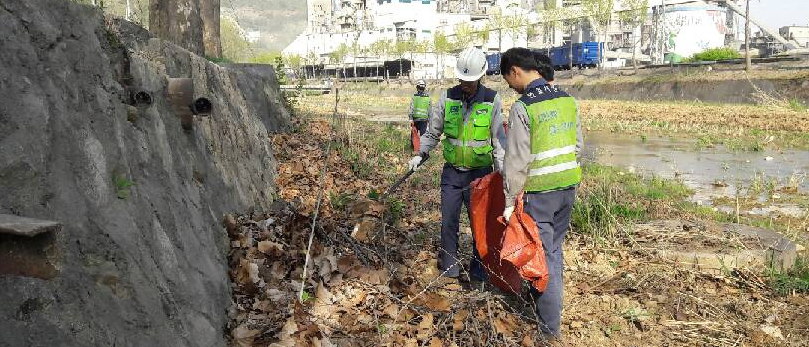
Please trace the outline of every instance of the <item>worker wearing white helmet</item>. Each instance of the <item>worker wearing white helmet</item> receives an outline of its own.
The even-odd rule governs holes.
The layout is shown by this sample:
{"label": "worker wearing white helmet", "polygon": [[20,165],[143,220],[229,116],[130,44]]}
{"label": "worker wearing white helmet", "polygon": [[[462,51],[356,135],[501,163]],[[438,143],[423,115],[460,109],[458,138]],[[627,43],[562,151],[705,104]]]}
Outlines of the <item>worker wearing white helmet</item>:
{"label": "worker wearing white helmet", "polygon": [[[441,237],[441,247],[439,251],[439,269],[448,280],[459,277],[461,268],[458,258],[458,244],[459,222],[462,203],[469,210],[470,195],[469,186],[471,182],[501,168],[504,156],[505,133],[502,124],[502,101],[497,92],[484,86],[480,82],[487,69],[486,55],[479,49],[469,48],[459,54],[456,67],[456,74],[460,81],[459,85],[445,91],[431,112],[426,133],[421,136],[419,152],[409,163],[409,169],[417,169],[443,136],[443,156],[446,160],[441,177],[441,210],[442,214]],[[476,250],[473,244],[474,255],[469,268],[470,280],[484,281],[486,276]]]}
{"label": "worker wearing white helmet", "polygon": [[[425,92],[426,88],[426,82],[420,79],[416,83],[416,93],[413,95],[408,112],[411,123],[415,128],[419,136],[423,135],[426,131],[428,122],[429,114],[432,104],[430,96]],[[419,148],[413,148],[414,152],[420,149]],[[415,147],[415,144],[412,144]]]}

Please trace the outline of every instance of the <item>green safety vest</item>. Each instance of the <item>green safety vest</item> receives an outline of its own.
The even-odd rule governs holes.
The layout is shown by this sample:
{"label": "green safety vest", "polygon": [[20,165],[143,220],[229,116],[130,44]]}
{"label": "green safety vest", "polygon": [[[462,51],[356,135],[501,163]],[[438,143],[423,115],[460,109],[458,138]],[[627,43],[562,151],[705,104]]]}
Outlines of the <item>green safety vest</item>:
{"label": "green safety vest", "polygon": [[472,111],[468,120],[464,122],[462,95],[459,86],[448,90],[445,108],[443,132],[445,136],[443,140],[443,155],[446,161],[457,167],[472,168],[490,167],[493,163],[491,136],[493,101],[496,92],[489,89],[484,90],[485,96],[483,102],[477,102],[472,105]]}
{"label": "green safety vest", "polygon": [[569,187],[580,183],[582,174],[576,155],[577,133],[576,115],[577,111],[574,99],[563,92],[560,92],[551,98],[541,98],[545,100],[527,104],[522,98],[520,102],[525,106],[530,119],[530,146],[532,158],[528,168],[528,177],[524,188],[526,192],[544,192]]}
{"label": "green safety vest", "polygon": [[414,120],[424,120],[428,119],[429,114],[430,102],[430,96],[423,96],[417,94],[413,96],[413,112],[412,116]]}

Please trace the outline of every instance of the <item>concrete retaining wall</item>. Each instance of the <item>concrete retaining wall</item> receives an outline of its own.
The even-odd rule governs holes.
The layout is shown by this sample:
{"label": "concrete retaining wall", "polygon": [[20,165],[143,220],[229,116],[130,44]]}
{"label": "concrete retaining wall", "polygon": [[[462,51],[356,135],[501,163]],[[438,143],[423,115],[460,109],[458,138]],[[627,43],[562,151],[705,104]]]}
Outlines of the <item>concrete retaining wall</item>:
{"label": "concrete retaining wall", "polygon": [[[289,115],[281,106],[275,73],[253,74],[239,68],[226,69],[159,39],[128,23],[103,18],[96,9],[65,0],[0,0],[0,163],[0,213],[50,220],[63,224],[53,244],[62,250],[58,274],[50,280],[0,273],[0,343],[2,347],[148,346],[153,347],[222,346],[230,299],[226,261],[227,237],[221,225],[222,213],[267,208],[275,193],[273,181],[275,166],[269,133],[289,127]],[[195,118],[192,131],[184,131],[166,98],[167,77],[193,78],[195,96],[207,96],[213,104],[213,115]],[[154,103],[148,107],[128,108],[128,85],[151,92]]]}
{"label": "concrete retaining wall", "polygon": [[804,103],[804,105],[809,105],[809,80],[804,79],[786,80],[758,80],[693,81],[685,82],[648,82],[609,84],[597,84],[589,85],[575,84],[571,85],[559,84],[576,97],[582,99],[611,99],[637,101],[696,101],[712,103],[729,103],[752,104],[756,102],[754,94],[762,92],[785,99],[796,99]]}

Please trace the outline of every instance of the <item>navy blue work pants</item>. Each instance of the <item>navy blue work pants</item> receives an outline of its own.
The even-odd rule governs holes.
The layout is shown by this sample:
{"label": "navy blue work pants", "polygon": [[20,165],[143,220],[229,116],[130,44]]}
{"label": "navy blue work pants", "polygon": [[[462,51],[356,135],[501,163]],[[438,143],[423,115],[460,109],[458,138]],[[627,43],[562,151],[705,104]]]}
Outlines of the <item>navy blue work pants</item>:
{"label": "navy blue work pants", "polygon": [[[470,194],[470,187],[471,182],[492,172],[491,167],[461,171],[449,163],[445,163],[441,177],[441,208],[442,216],[440,248],[438,252],[439,260],[439,268],[445,277],[458,277],[460,273],[460,263],[458,255],[458,247],[461,206],[465,205],[469,214]],[[486,275],[473,240],[473,258],[470,263],[469,274],[474,280],[486,280]]]}

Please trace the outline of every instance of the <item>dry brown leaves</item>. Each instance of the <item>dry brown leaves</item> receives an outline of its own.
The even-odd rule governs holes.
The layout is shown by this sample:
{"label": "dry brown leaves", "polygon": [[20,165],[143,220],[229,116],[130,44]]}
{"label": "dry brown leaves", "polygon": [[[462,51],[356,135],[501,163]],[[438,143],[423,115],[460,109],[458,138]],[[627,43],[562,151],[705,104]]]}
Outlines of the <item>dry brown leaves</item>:
{"label": "dry brown leaves", "polygon": [[[267,214],[235,216],[225,216],[224,223],[231,240],[230,262],[235,308],[230,326],[233,345],[242,347],[293,346],[484,346],[537,339],[535,324],[518,318],[490,293],[433,287],[438,276],[434,249],[412,242],[413,233],[438,220],[438,212],[425,213],[405,208],[397,225],[386,225],[386,206],[370,200],[355,200],[340,211],[328,200],[322,205],[315,240],[312,247],[303,303],[297,301],[312,214],[319,190],[317,185],[324,162],[329,166],[322,191],[332,193],[348,192],[361,197],[372,189],[379,190],[385,182],[358,179],[351,174],[350,164],[335,151],[325,159],[327,141],[331,138],[329,123],[316,120],[309,122],[302,134],[277,134],[272,141],[277,149],[278,169],[276,180],[281,198],[291,202]],[[437,194],[431,197],[422,190],[430,187],[403,189],[399,197],[406,204],[436,205]],[[489,318],[490,314],[498,319],[499,329]],[[388,231],[380,236],[384,226]]]}
{"label": "dry brown leaves", "polygon": [[468,297],[462,290],[448,291],[429,287],[437,275],[433,263],[423,261],[429,256],[425,250],[406,263],[397,265],[393,271],[382,266],[363,266],[354,255],[347,252],[341,254],[317,240],[313,246],[311,267],[303,303],[298,303],[296,297],[305,255],[303,238],[308,230],[308,217],[293,212],[289,206],[272,214],[256,216],[225,217],[225,224],[237,220],[236,232],[231,233],[230,261],[236,311],[232,314],[231,337],[234,345],[242,347],[295,346],[444,346],[489,345],[498,341],[514,343],[535,339],[535,325],[510,312],[488,293],[474,292],[476,297]]}

